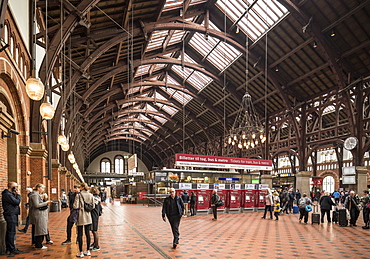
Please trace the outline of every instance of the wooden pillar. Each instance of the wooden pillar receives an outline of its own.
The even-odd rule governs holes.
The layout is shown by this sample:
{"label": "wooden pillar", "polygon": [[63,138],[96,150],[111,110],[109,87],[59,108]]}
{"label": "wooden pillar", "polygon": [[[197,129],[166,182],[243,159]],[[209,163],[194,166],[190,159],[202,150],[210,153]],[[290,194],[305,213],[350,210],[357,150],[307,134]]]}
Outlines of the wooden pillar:
{"label": "wooden pillar", "polygon": [[67,175],[66,177],[67,169],[65,167],[61,167],[59,170],[60,174],[60,187],[61,191],[64,190],[67,194],[69,190],[67,186]]}

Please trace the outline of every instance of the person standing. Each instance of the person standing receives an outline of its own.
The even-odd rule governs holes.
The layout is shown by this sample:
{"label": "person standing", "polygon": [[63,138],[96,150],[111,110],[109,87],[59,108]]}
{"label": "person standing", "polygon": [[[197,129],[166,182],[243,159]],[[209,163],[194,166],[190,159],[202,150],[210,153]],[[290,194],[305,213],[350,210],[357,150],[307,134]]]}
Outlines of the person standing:
{"label": "person standing", "polygon": [[189,201],[190,197],[187,191],[188,190],[184,190],[184,191],[181,197],[183,201],[184,205],[184,217],[187,217],[188,213],[188,209]]}
{"label": "person standing", "polygon": [[359,198],[357,195],[356,196],[354,191],[350,191],[349,195],[346,198],[344,203],[344,207],[350,212],[350,218],[351,216],[350,223],[351,228],[352,226],[357,227],[356,222],[358,218],[359,214],[359,210],[358,206],[360,201],[359,202]]}
{"label": "person standing", "polygon": [[326,212],[327,216],[327,220],[330,224],[331,221],[330,212],[332,208],[332,206],[336,206],[336,205],[332,200],[329,194],[329,192],[325,192],[323,197],[320,198],[319,202],[321,210],[321,223],[324,223],[324,217]]}
{"label": "person standing", "polygon": [[[25,227],[22,229],[17,230],[22,233],[26,233],[28,230],[29,224],[30,226],[29,215],[27,215]],[[32,188],[26,188],[28,200],[33,190],[32,189]],[[28,211],[29,209],[29,203],[28,201],[25,205],[25,207]]]}
{"label": "person standing", "polygon": [[364,195],[362,198],[363,212],[363,220],[365,224],[362,228],[365,229],[369,229],[369,215],[370,209],[367,208],[367,204],[369,204],[370,200],[370,198],[368,190],[365,190],[363,191]]}
{"label": "person standing", "polygon": [[190,201],[190,210],[191,216],[194,216],[196,214],[195,210],[196,200],[196,196],[194,191],[191,192]]}
{"label": "person standing", "polygon": [[301,194],[298,188],[295,193],[295,198],[297,206],[298,206],[298,202],[301,197]]}
{"label": "person standing", "polygon": [[90,248],[92,252],[101,250],[100,249],[99,242],[98,230],[99,218],[100,217],[102,213],[101,200],[99,193],[99,191],[96,187],[92,187],[91,190],[91,192],[93,195],[95,206],[95,207],[91,212],[92,223],[91,230],[93,234],[94,240],[93,244],[90,247]]}
{"label": "person standing", "polygon": [[295,195],[293,195],[293,190],[291,189],[289,189],[288,194],[289,199],[288,203],[287,214],[292,213],[294,200],[295,200]]}
{"label": "person standing", "polygon": [[306,211],[306,206],[312,204],[312,202],[310,198],[308,198],[306,193],[304,193],[302,198],[298,201],[298,205],[300,213],[299,222],[301,222],[304,217],[304,223],[307,224],[308,220],[308,211]]}
{"label": "person standing", "polygon": [[217,189],[213,189],[212,194],[211,201],[211,205],[213,212],[213,216],[212,220],[216,221],[217,219],[217,208],[216,204],[220,199],[219,195],[217,193]]}
{"label": "person standing", "polygon": [[274,214],[276,222],[278,219],[279,221],[279,216],[281,208],[280,209],[280,204],[279,199],[276,199],[274,203]]}
{"label": "person standing", "polygon": [[162,218],[165,223],[166,221],[166,216],[168,219],[169,223],[170,223],[173,235],[173,249],[177,249],[176,248],[179,242],[179,235],[180,237],[179,229],[180,221],[183,214],[184,208],[184,204],[181,198],[177,196],[176,196],[174,188],[170,188],[170,194],[169,196],[165,198],[162,209]]}
{"label": "person standing", "polygon": [[67,219],[67,227],[66,231],[67,235],[67,239],[63,242],[62,241],[62,245],[70,244],[72,243],[71,240],[72,228],[75,223],[72,217],[71,216],[73,210],[74,210],[73,206],[76,195],[80,192],[80,185],[74,185],[73,190],[68,193],[68,202],[70,210],[70,214]]}
{"label": "person standing", "polygon": [[[92,204],[94,209],[95,207],[94,199],[92,194],[88,192],[89,188],[87,184],[84,181],[80,186],[81,191],[75,198],[73,205],[73,209],[79,209],[79,213],[77,223],[77,228],[78,236],[77,236],[79,248],[79,253],[75,256],[80,257],[84,257],[84,255],[89,256],[91,255],[90,248],[90,244],[91,240],[90,235],[90,230],[92,222],[91,212],[85,210],[84,203]],[[83,251],[83,229],[86,237],[86,251]]]}
{"label": "person standing", "polygon": [[10,251],[10,255],[23,254],[24,252],[19,250],[15,247],[15,243],[16,227],[18,223],[18,215],[20,215],[20,209],[19,205],[21,201],[21,197],[20,192],[18,188],[18,184],[15,182],[8,182],[8,189],[5,189],[2,193],[2,199],[3,215],[5,219],[7,225],[5,237],[6,241],[6,251]]}
{"label": "person standing", "polygon": [[48,205],[50,201],[43,201],[42,196],[45,190],[45,186],[39,182],[35,186],[32,193],[29,198],[30,208],[29,214],[30,216],[30,222],[32,225],[32,240],[35,245],[35,249],[47,249],[47,247],[42,245],[43,239],[48,233]]}
{"label": "person standing", "polygon": [[272,213],[274,202],[273,203],[273,198],[271,192],[269,188],[268,187],[265,191],[265,208],[264,215],[262,217],[263,220],[264,218],[265,220],[267,211],[269,211],[270,215],[270,219],[273,219]]}
{"label": "person standing", "polygon": [[333,194],[333,198],[334,198],[336,204],[338,205],[340,200],[341,194],[337,191],[336,190]]}

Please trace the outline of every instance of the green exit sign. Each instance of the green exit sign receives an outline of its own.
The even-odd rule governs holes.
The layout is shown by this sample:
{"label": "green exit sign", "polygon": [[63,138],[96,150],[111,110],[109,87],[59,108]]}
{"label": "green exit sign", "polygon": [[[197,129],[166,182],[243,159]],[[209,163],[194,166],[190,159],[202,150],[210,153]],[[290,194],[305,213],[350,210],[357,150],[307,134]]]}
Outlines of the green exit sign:
{"label": "green exit sign", "polygon": [[252,184],[259,184],[259,180],[252,180]]}

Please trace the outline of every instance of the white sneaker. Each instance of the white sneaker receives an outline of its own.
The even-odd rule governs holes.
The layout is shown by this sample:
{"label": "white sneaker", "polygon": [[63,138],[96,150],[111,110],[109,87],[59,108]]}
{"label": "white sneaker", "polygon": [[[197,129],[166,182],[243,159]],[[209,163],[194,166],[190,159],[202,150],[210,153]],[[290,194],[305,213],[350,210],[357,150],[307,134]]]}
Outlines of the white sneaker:
{"label": "white sneaker", "polygon": [[90,256],[91,255],[90,250],[87,250],[86,252],[85,250],[83,254],[87,256]]}
{"label": "white sneaker", "polygon": [[40,248],[34,248],[39,250],[40,249],[47,249],[49,247],[43,246]]}
{"label": "white sneaker", "polygon": [[78,252],[76,256],[79,257],[84,257],[84,253],[80,252],[79,253]]}

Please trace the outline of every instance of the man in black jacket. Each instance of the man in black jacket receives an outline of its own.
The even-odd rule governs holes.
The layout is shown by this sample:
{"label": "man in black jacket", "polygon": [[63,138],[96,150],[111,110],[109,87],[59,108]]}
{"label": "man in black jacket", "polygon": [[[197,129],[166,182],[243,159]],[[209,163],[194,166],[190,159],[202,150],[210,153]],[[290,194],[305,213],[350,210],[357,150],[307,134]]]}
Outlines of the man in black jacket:
{"label": "man in black jacket", "polygon": [[170,192],[170,196],[166,197],[163,204],[162,211],[162,215],[163,221],[167,222],[166,221],[166,215],[168,219],[169,220],[174,238],[173,241],[173,246],[174,250],[177,246],[179,241],[179,230],[178,230],[181,218],[183,214],[184,209],[184,205],[182,199],[179,197],[175,195],[175,189],[171,187]]}
{"label": "man in black jacket", "polygon": [[18,223],[18,215],[20,215],[20,209],[19,205],[21,201],[21,197],[20,192],[18,189],[18,184],[14,182],[8,182],[8,189],[5,189],[2,193],[2,199],[3,213],[5,220],[7,224],[6,237],[6,250],[10,252],[10,255],[21,254],[25,252],[19,250],[15,248],[15,241],[16,227]]}
{"label": "man in black jacket", "polygon": [[187,217],[188,213],[188,206],[190,198],[189,194],[188,194],[187,190],[184,190],[184,191],[181,197],[183,201],[184,205],[184,217]]}
{"label": "man in black jacket", "polygon": [[[80,186],[78,185],[74,185],[73,192],[71,190],[68,194],[68,200],[70,211],[70,215],[71,213],[73,209],[73,205],[75,198],[76,194],[80,192]],[[62,245],[71,244],[72,242],[71,240],[72,228],[74,224],[75,223],[70,220],[70,216],[67,219],[67,231],[66,229],[67,234],[67,238],[63,243],[62,241]]]}

